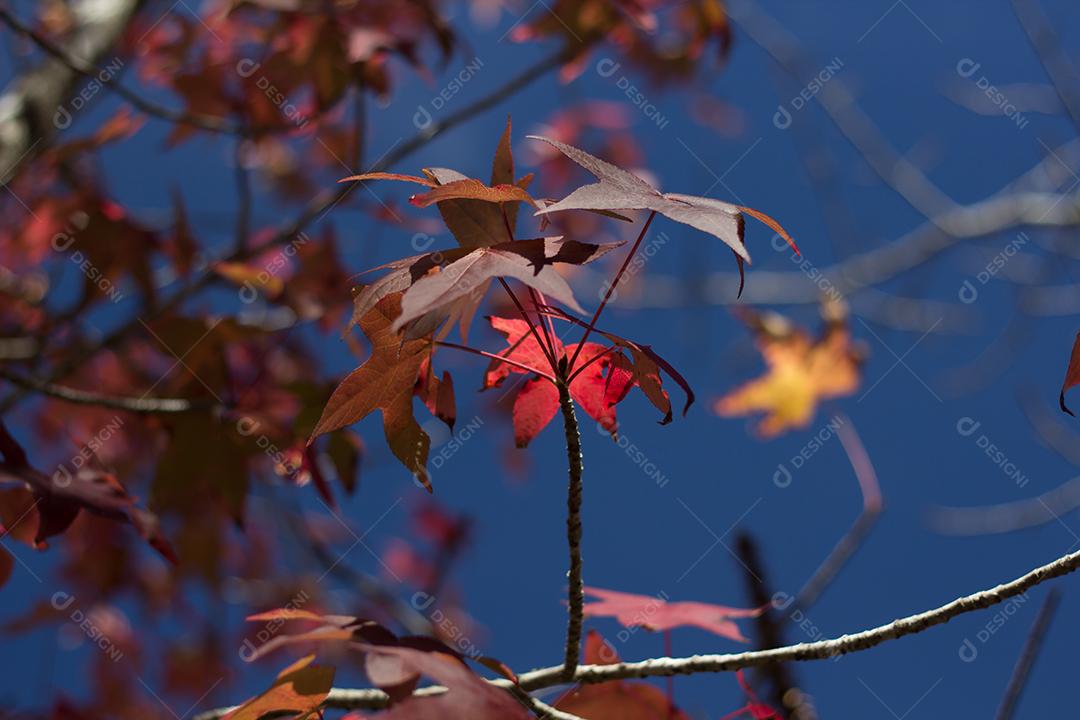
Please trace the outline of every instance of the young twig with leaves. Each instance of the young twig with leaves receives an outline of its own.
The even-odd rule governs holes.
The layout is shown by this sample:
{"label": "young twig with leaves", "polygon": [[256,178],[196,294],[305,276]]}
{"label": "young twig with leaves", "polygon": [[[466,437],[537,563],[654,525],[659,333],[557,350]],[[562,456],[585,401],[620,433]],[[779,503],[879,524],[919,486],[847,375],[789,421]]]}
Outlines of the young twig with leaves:
{"label": "young twig with leaves", "polygon": [[[532,198],[527,191],[532,175],[516,178],[511,148],[511,127],[509,120],[495,152],[490,185],[445,168],[427,168],[421,177],[382,172],[351,176],[342,182],[393,180],[415,183],[427,189],[409,199],[417,207],[435,205],[459,246],[397,260],[374,269],[387,272],[357,292],[351,327],[358,324],[373,348],[367,361],[343,380],[330,398],[309,440],[359,421],[378,408],[381,412],[387,443],[394,454],[429,492],[433,490],[426,467],[431,441],[413,415],[412,398],[418,394],[430,411],[453,427],[453,386],[447,373],[438,381],[433,370],[435,350],[443,347],[489,358],[483,388],[499,387],[512,375],[527,377],[513,401],[515,444],[523,448],[561,412],[566,439],[568,468],[567,539],[569,548],[568,613],[563,676],[572,680],[579,662],[583,612],[582,528],[581,519],[584,465],[575,403],[614,437],[617,431],[616,406],[637,386],[662,414],[662,424],[674,417],[662,376],[671,378],[686,392],[684,415],[694,398],[687,381],[650,346],[600,330],[597,324],[658,213],[718,237],[732,249],[741,270],[750,257],[745,245],[743,212],[761,220],[795,245],[777,221],[759,211],[703,197],[658,192],[635,175],[569,145],[546,138],[529,138],[548,143],[595,176],[599,182],[580,187],[558,202]],[[549,301],[579,314],[584,312],[556,266],[588,264],[617,249],[615,244],[597,245],[559,236],[519,239],[515,236],[520,204],[534,209],[543,233],[551,213],[578,210],[601,213],[629,221],[617,211],[649,210],[641,229],[587,324]],[[517,310],[517,318],[489,317],[492,327],[506,337],[507,348],[494,352],[445,340],[456,324],[465,342],[476,311],[495,280]],[[580,341],[565,345],[555,322],[570,330],[582,328]],[[525,286],[522,295],[508,281]],[[594,335],[607,343],[589,342]]]}

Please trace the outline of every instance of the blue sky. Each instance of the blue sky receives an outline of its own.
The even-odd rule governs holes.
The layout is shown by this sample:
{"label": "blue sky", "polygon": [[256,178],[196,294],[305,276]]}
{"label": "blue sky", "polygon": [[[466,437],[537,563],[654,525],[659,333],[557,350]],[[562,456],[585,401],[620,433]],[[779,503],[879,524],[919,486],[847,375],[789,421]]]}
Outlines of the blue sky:
{"label": "blue sky", "polygon": [[[878,290],[949,305],[972,321],[949,333],[898,330],[857,314],[851,330],[871,351],[860,392],[825,406],[808,428],[765,443],[752,436],[748,422],[713,416],[711,399],[762,370],[747,333],[724,306],[702,304],[688,291],[679,307],[607,310],[605,327],[651,344],[685,374],[700,398],[688,415],[662,428],[640,395],[620,406],[621,434],[641,452],[634,456],[585,424],[585,580],[599,587],[730,605],[746,604],[742,568],[730,551],[739,531],[755,536],[773,588],[792,593],[804,583],[857,516],[862,501],[840,441],[828,438],[783,489],[773,475],[842,412],[857,429],[878,472],[886,508],[870,536],[800,626],[785,627],[785,640],[797,642],[862,630],[1009,580],[1080,545],[1080,522],[1073,512],[1037,528],[997,536],[953,537],[936,534],[925,521],[932,505],[978,505],[1024,499],[1052,489],[1075,476],[1075,468],[1036,438],[1017,401],[1020,396],[1056,413],[1056,396],[1077,325],[1071,316],[1018,316],[1013,286],[1000,279],[979,283],[978,271],[1017,235],[1008,231],[955,246]],[[995,86],[1045,82],[1045,75],[1007,3],[763,2],[823,69],[830,64],[886,138],[957,202],[974,202],[999,189],[1076,133],[1065,117],[1028,113],[1022,128],[1014,118],[975,114],[946,98],[942,90],[985,77]],[[621,69],[669,122],[662,128],[629,106],[648,167],[668,191],[709,194],[764,209],[786,225],[816,268],[882,246],[921,225],[922,216],[873,174],[812,98],[797,111],[792,103],[806,83],[790,79],[737,24],[731,60],[723,70],[703,69],[700,89],[740,109],[744,129],[734,137],[722,137],[693,120],[682,94],[650,88],[645,78]],[[565,470],[562,432],[551,426],[527,450],[531,466],[525,482],[507,478],[499,459],[513,439],[486,399],[468,391],[479,386],[483,366],[472,357],[444,357],[458,380],[459,419],[481,418],[479,429],[434,475],[439,500],[474,517],[475,536],[455,575],[473,617],[487,629],[475,644],[519,670],[555,664],[561,658],[565,616]],[[841,659],[795,665],[792,669],[823,717],[903,718],[984,717],[992,714],[1047,588],[1042,585],[1020,603],[962,616],[944,626]],[[178,183],[195,217],[209,217],[234,207],[228,145],[200,138],[158,158],[166,127],[155,120],[133,141],[105,155],[110,187],[124,202],[150,213],[168,208],[171,183]],[[394,170],[445,165],[482,178],[507,111],[515,118],[515,151],[524,159],[525,136],[566,101],[592,99],[627,102],[616,81],[596,71],[601,49],[580,78],[565,86],[547,77],[487,114],[442,136]],[[377,418],[356,426],[373,449],[360,494],[342,510],[356,528],[366,528],[380,518],[371,547],[406,532],[407,508],[419,491],[383,447]],[[1080,578],[1057,580],[1063,599],[1020,709],[1022,718],[1059,713],[1072,674]],[[13,657],[2,687],[19,703],[31,702],[46,681],[64,688],[90,649],[58,650],[53,629],[5,641]],[[691,285],[713,271],[733,271],[730,253],[712,238],[659,218],[652,229],[671,238],[649,260],[645,273]],[[482,66],[443,111],[482,96],[545,51],[498,40],[517,16],[505,13],[496,29],[469,35]],[[400,254],[411,232],[374,228],[358,212],[331,213],[343,255],[354,270]],[[433,94],[420,82],[400,82],[388,107],[371,107],[370,158],[413,131],[411,117]],[[741,704],[733,676],[707,675],[676,680],[677,702],[697,717],[719,717]],[[809,179],[799,156],[808,149],[831,156],[852,233],[831,238],[821,191]],[[804,282],[786,253],[772,250],[769,230],[751,222],[747,241],[755,260],[746,280],[752,290],[756,273],[787,272],[791,282]],[[306,327],[299,332],[324,356],[326,378],[349,371],[352,356],[337,338]],[[989,349],[1014,317],[1026,332],[1002,371],[984,382]],[[15,571],[0,618],[17,616],[44,591],[27,572]],[[689,629],[674,632],[675,654],[739,651],[731,641]],[[1070,53],[1076,55],[1080,8],[1060,1],[1046,6]],[[616,649],[627,660],[662,653],[661,637],[640,631]],[[980,445],[983,435],[1029,480],[1021,488]],[[239,667],[241,687],[256,690],[278,665]],[[256,220],[269,226],[290,217],[270,202],[256,203]],[[377,559],[358,548],[346,561],[365,572],[380,574]],[[815,306],[778,307],[800,322],[816,328]],[[965,281],[978,283],[979,298],[965,306],[958,295]],[[792,109],[792,128],[778,129],[773,118],[780,106]],[[200,235],[225,241],[230,230],[207,222]],[[21,554],[39,573],[50,567],[51,557]],[[610,637],[619,629],[612,620],[587,622]],[[965,417],[981,424],[972,436],[956,431]],[[967,640],[979,651],[973,663],[959,656]],[[212,693],[204,707],[242,698]],[[386,185],[375,192],[402,198],[405,191]],[[219,615],[239,619],[245,610],[236,606]],[[1052,238],[1048,230],[1030,229],[1032,239]],[[661,487],[643,465],[668,479]],[[1022,253],[1041,258],[1037,242]],[[954,378],[975,381],[962,392]],[[1072,282],[1070,267],[1055,282]],[[957,71],[979,65],[968,79]],[[591,290],[578,293],[593,308]],[[93,112],[107,114],[112,98]]]}

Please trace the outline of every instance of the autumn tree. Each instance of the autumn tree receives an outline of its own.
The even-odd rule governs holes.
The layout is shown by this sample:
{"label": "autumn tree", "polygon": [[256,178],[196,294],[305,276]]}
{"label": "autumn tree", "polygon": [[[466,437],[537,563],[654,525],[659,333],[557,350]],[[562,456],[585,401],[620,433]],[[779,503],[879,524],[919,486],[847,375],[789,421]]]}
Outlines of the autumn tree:
{"label": "autumn tree", "polygon": [[[1077,256],[1063,234],[1076,228],[1077,141],[1038,141],[1039,163],[984,199],[958,204],[858,104],[841,58],[821,64],[760,2],[565,0],[511,8],[500,2],[250,0],[162,3],[134,0],[56,0],[0,4],[8,61],[0,114],[0,199],[8,221],[0,231],[0,582],[7,597],[3,628],[20,658],[45,634],[92,651],[65,660],[79,681],[54,681],[29,701],[17,668],[0,718],[275,718],[817,718],[817,705],[800,663],[858,653],[990,607],[1007,619],[1036,586],[1080,568],[1080,551],[1033,557],[981,584],[899,611],[870,593],[842,600],[875,620],[818,629],[811,609],[863,550],[886,504],[879,475],[898,480],[864,436],[898,441],[917,415],[870,395],[900,365],[941,405],[940,389],[904,361],[926,337],[969,330],[980,297],[1001,280],[1016,289],[1009,312],[1075,314],[1072,287],[1050,281]],[[956,103],[1024,127],[1035,109],[1080,128],[1077,76],[1051,22],[1034,3],[1015,0],[1016,14],[1051,84],[995,87],[979,61],[961,59],[947,91]],[[771,188],[792,166],[750,156],[768,130],[804,141],[811,113],[832,121],[844,146],[882,185],[868,213],[901,201],[875,241],[863,233],[864,209],[843,196],[832,145],[814,138],[792,154],[810,180],[796,201]],[[1040,495],[932,509],[930,525],[948,534],[987,535],[1057,521],[1080,500],[1069,482]],[[751,532],[728,506],[741,482],[781,490],[838,475],[844,490],[815,488],[814,519],[773,519]],[[732,69],[734,47],[757,45],[796,84],[762,123],[739,108],[739,89],[760,91]],[[1078,462],[1067,419],[1048,415],[1066,349],[1058,343],[1022,398],[1036,437]],[[680,441],[709,502],[617,494],[629,467],[659,492],[670,482],[646,448]],[[1006,667],[998,717],[1013,715],[1059,601],[1051,592]],[[831,548],[798,585],[769,576],[777,557],[814,534]],[[1010,480],[1023,474],[978,418],[947,421]],[[950,275],[943,301],[929,269],[963,241],[985,241],[975,271]],[[734,563],[696,595],[680,584],[720,545]],[[958,373],[956,397],[992,386],[1004,370],[988,359]],[[682,566],[658,593],[625,580],[627,566]],[[745,160],[769,189],[742,197],[724,179]],[[1060,389],[1060,410],[1080,378],[1080,338]],[[901,354],[874,327],[922,334]],[[681,524],[708,531],[710,546],[681,546]],[[704,142],[658,136],[674,120]],[[1025,319],[1006,327],[1000,346],[1013,351]],[[584,551],[609,541],[630,562]],[[674,676],[710,679],[677,696]],[[887,32],[888,11],[857,40]],[[684,264],[652,260],[668,243]],[[959,644],[973,661],[987,640]],[[838,507],[861,497],[854,523]],[[671,327],[693,322],[693,330],[673,343]],[[940,43],[935,26],[899,2]],[[749,478],[755,452],[770,469]]]}

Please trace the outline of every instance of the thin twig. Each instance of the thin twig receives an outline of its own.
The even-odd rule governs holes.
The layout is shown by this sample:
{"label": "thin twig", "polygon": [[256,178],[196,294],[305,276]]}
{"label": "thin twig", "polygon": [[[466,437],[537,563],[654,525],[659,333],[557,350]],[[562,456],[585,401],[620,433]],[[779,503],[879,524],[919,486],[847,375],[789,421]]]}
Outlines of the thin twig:
{"label": "thin twig", "polygon": [[[750,607],[762,607],[766,609],[756,617],[757,646],[763,649],[783,646],[783,629],[780,621],[785,618],[777,618],[771,602],[772,597],[765,579],[766,573],[754,539],[749,533],[741,533],[736,540],[736,553],[745,571],[744,578]],[[784,709],[783,716],[791,720],[816,720],[817,716],[814,708],[807,700],[790,668],[782,663],[773,663],[759,669],[761,674],[769,679],[771,703],[775,707]]]}
{"label": "thin twig", "polygon": [[581,542],[582,534],[581,513],[583,484],[582,480],[583,470],[580,431],[568,384],[563,380],[558,383],[560,406],[563,417],[566,439],[569,475],[568,496],[567,534],[570,559],[568,575],[568,620],[564,663],[561,669],[563,680],[572,680],[578,667],[583,619],[584,587],[582,577],[582,565]]}
{"label": "thin twig", "polygon": [[1056,588],[1048,593],[1038,613],[1023,647],[995,716],[995,720],[1011,720],[1014,714],[1041,647],[1059,601],[1059,594]]}
{"label": "thin twig", "polygon": [[243,137],[238,137],[235,142],[234,154],[235,172],[235,178],[238,200],[238,208],[236,224],[235,251],[239,253],[246,252],[250,235],[252,204],[252,196],[249,173],[244,163],[243,153],[245,141]]}
{"label": "thin twig", "polygon": [[179,413],[210,409],[218,406],[218,402],[205,399],[198,399],[116,396],[76,389],[20,375],[4,368],[0,368],[0,377],[24,389],[74,404],[104,407],[146,414],[156,414]]}
{"label": "thin twig", "polygon": [[[953,207],[954,203],[920,168],[896,150],[879,128],[860,106],[844,79],[833,76],[817,96],[820,106],[860,155],[887,186],[894,190],[915,209],[933,222],[936,217]],[[763,10],[760,3],[741,0],[727,4],[726,8],[732,20],[744,30],[751,40],[761,47],[802,86],[822,65],[808,56],[796,37],[774,18]]]}
{"label": "thin twig", "polygon": [[558,360],[555,356],[555,352],[554,345],[548,346],[541,337],[535,325],[518,298],[504,278],[500,277],[498,279],[501,285],[527,324],[531,333],[550,364],[553,372],[558,372]]}
{"label": "thin twig", "polygon": [[446,341],[434,341],[435,345],[468,352],[511,365],[530,373],[534,373],[552,382],[556,382],[555,377],[530,366],[502,355],[492,353],[468,346]]}
{"label": "thin twig", "polygon": [[1077,88],[1077,83],[1080,79],[1067,54],[1063,51],[1053,26],[1039,5],[1035,0],[1012,0],[1013,9],[1048,76],[1054,89],[1077,129],[1080,129],[1080,92]]}
{"label": "thin twig", "polygon": [[577,358],[594,328],[607,303],[636,253],[652,221],[656,215],[656,211],[651,211],[638,236],[613,280],[609,285],[599,306],[595,312],[578,345],[567,367],[572,371]]}
{"label": "thin twig", "polygon": [[857,519],[798,593],[794,602],[803,609],[813,604],[863,542],[880,514],[883,506],[878,480],[872,463],[851,420],[840,414],[841,423],[837,432],[859,484],[863,500],[863,509]]}

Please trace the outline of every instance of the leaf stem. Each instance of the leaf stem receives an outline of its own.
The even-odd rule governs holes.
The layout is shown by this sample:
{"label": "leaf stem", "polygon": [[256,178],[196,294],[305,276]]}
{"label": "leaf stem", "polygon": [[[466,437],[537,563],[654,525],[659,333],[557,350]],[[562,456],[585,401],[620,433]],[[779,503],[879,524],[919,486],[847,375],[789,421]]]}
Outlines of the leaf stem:
{"label": "leaf stem", "polygon": [[656,211],[651,211],[638,236],[613,280],[607,289],[600,305],[593,316],[569,363],[568,367],[572,370],[575,362],[597,322],[606,305],[637,251],[652,221],[656,215]]}
{"label": "leaf stem", "polygon": [[445,347],[464,351],[506,363],[514,366],[527,372],[536,374],[554,383],[556,382],[556,378],[552,375],[545,373],[525,364],[503,356],[456,343],[436,340],[434,344],[441,347]]}
{"label": "leaf stem", "polygon": [[555,357],[554,351],[554,347],[549,347],[540,336],[535,324],[518,298],[504,278],[498,278],[500,283],[516,307],[522,317],[528,325],[530,330],[549,362],[554,373],[558,373],[558,361]]}
{"label": "leaf stem", "polygon": [[597,354],[570,373],[567,379],[568,384],[572,382],[572,381],[592,364],[611,354],[619,348],[612,346]]}
{"label": "leaf stem", "polygon": [[567,524],[567,534],[570,560],[568,574],[568,619],[565,652],[562,674],[567,680],[573,679],[578,666],[582,631],[584,595],[583,587],[581,543],[582,533],[581,512],[583,485],[582,480],[583,470],[580,431],[568,383],[560,380],[557,384],[566,437],[569,477],[567,505],[568,509]]}

